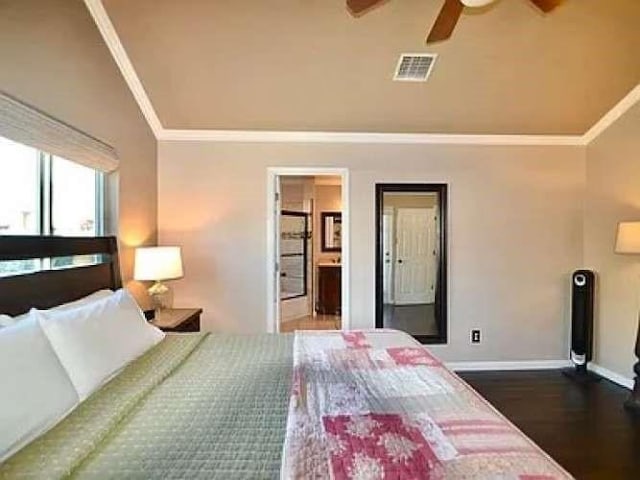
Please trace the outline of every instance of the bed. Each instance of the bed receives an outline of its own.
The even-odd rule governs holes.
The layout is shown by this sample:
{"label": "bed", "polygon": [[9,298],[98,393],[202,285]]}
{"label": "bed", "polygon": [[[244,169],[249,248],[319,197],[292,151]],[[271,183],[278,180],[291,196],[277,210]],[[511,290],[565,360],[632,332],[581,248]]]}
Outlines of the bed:
{"label": "bed", "polygon": [[[0,478],[399,478],[497,478],[527,480],[563,479],[572,477],[410,336],[389,329],[347,332],[303,332],[281,335],[238,335],[217,333],[171,334],[137,358],[77,406],[58,423],[0,464]],[[0,238],[0,260],[75,255],[100,255],[103,261],[97,265],[0,278],[0,313],[20,314],[34,307],[43,309],[74,300],[104,288],[120,288],[115,238],[90,239]]]}

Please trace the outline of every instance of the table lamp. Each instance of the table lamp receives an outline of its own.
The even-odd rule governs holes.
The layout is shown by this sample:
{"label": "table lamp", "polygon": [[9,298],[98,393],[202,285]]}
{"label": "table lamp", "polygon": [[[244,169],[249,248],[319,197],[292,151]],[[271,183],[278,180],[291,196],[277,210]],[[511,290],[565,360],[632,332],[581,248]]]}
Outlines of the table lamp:
{"label": "table lamp", "polygon": [[170,287],[162,283],[163,280],[177,279],[183,277],[183,270],[180,247],[172,246],[159,246],[155,247],[141,247],[136,249],[135,254],[134,279],[141,281],[152,281],[156,282],[148,289],[157,318],[163,309],[171,308],[172,304],[172,296]]}
{"label": "table lamp", "polygon": [[[615,249],[615,253],[622,254],[640,254],[640,221],[635,222],[620,222],[618,226]],[[635,354],[638,360],[633,369],[635,375],[633,392],[625,403],[625,407],[630,410],[640,413],[640,317],[639,322],[636,340],[635,350]]]}

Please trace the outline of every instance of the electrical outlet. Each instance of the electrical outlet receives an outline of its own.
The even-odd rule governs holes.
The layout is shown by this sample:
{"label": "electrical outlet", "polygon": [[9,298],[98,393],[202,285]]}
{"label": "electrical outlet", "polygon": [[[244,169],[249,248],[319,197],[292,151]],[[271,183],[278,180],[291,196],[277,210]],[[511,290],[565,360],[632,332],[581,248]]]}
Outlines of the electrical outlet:
{"label": "electrical outlet", "polygon": [[480,329],[472,329],[471,332],[471,343],[472,343],[476,344],[481,342],[481,333]]}

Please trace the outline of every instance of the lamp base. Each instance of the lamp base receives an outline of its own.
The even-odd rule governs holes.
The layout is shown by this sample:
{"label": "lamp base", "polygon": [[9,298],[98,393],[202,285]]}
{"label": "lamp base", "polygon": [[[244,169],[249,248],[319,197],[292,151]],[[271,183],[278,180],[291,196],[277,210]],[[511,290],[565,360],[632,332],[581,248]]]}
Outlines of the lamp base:
{"label": "lamp base", "polygon": [[170,287],[157,280],[148,290],[148,293],[152,301],[152,305],[155,312],[155,319],[162,315],[163,310],[170,309],[173,303],[173,293]]}

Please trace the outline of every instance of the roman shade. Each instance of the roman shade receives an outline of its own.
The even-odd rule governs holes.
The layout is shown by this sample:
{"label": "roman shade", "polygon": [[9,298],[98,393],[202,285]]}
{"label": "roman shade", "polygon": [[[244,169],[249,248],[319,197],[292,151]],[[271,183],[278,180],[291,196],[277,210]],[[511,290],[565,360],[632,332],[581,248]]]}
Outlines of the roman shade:
{"label": "roman shade", "polygon": [[0,135],[9,139],[103,172],[109,172],[115,170],[118,166],[119,161],[115,149],[109,145],[18,100],[0,91]]}

